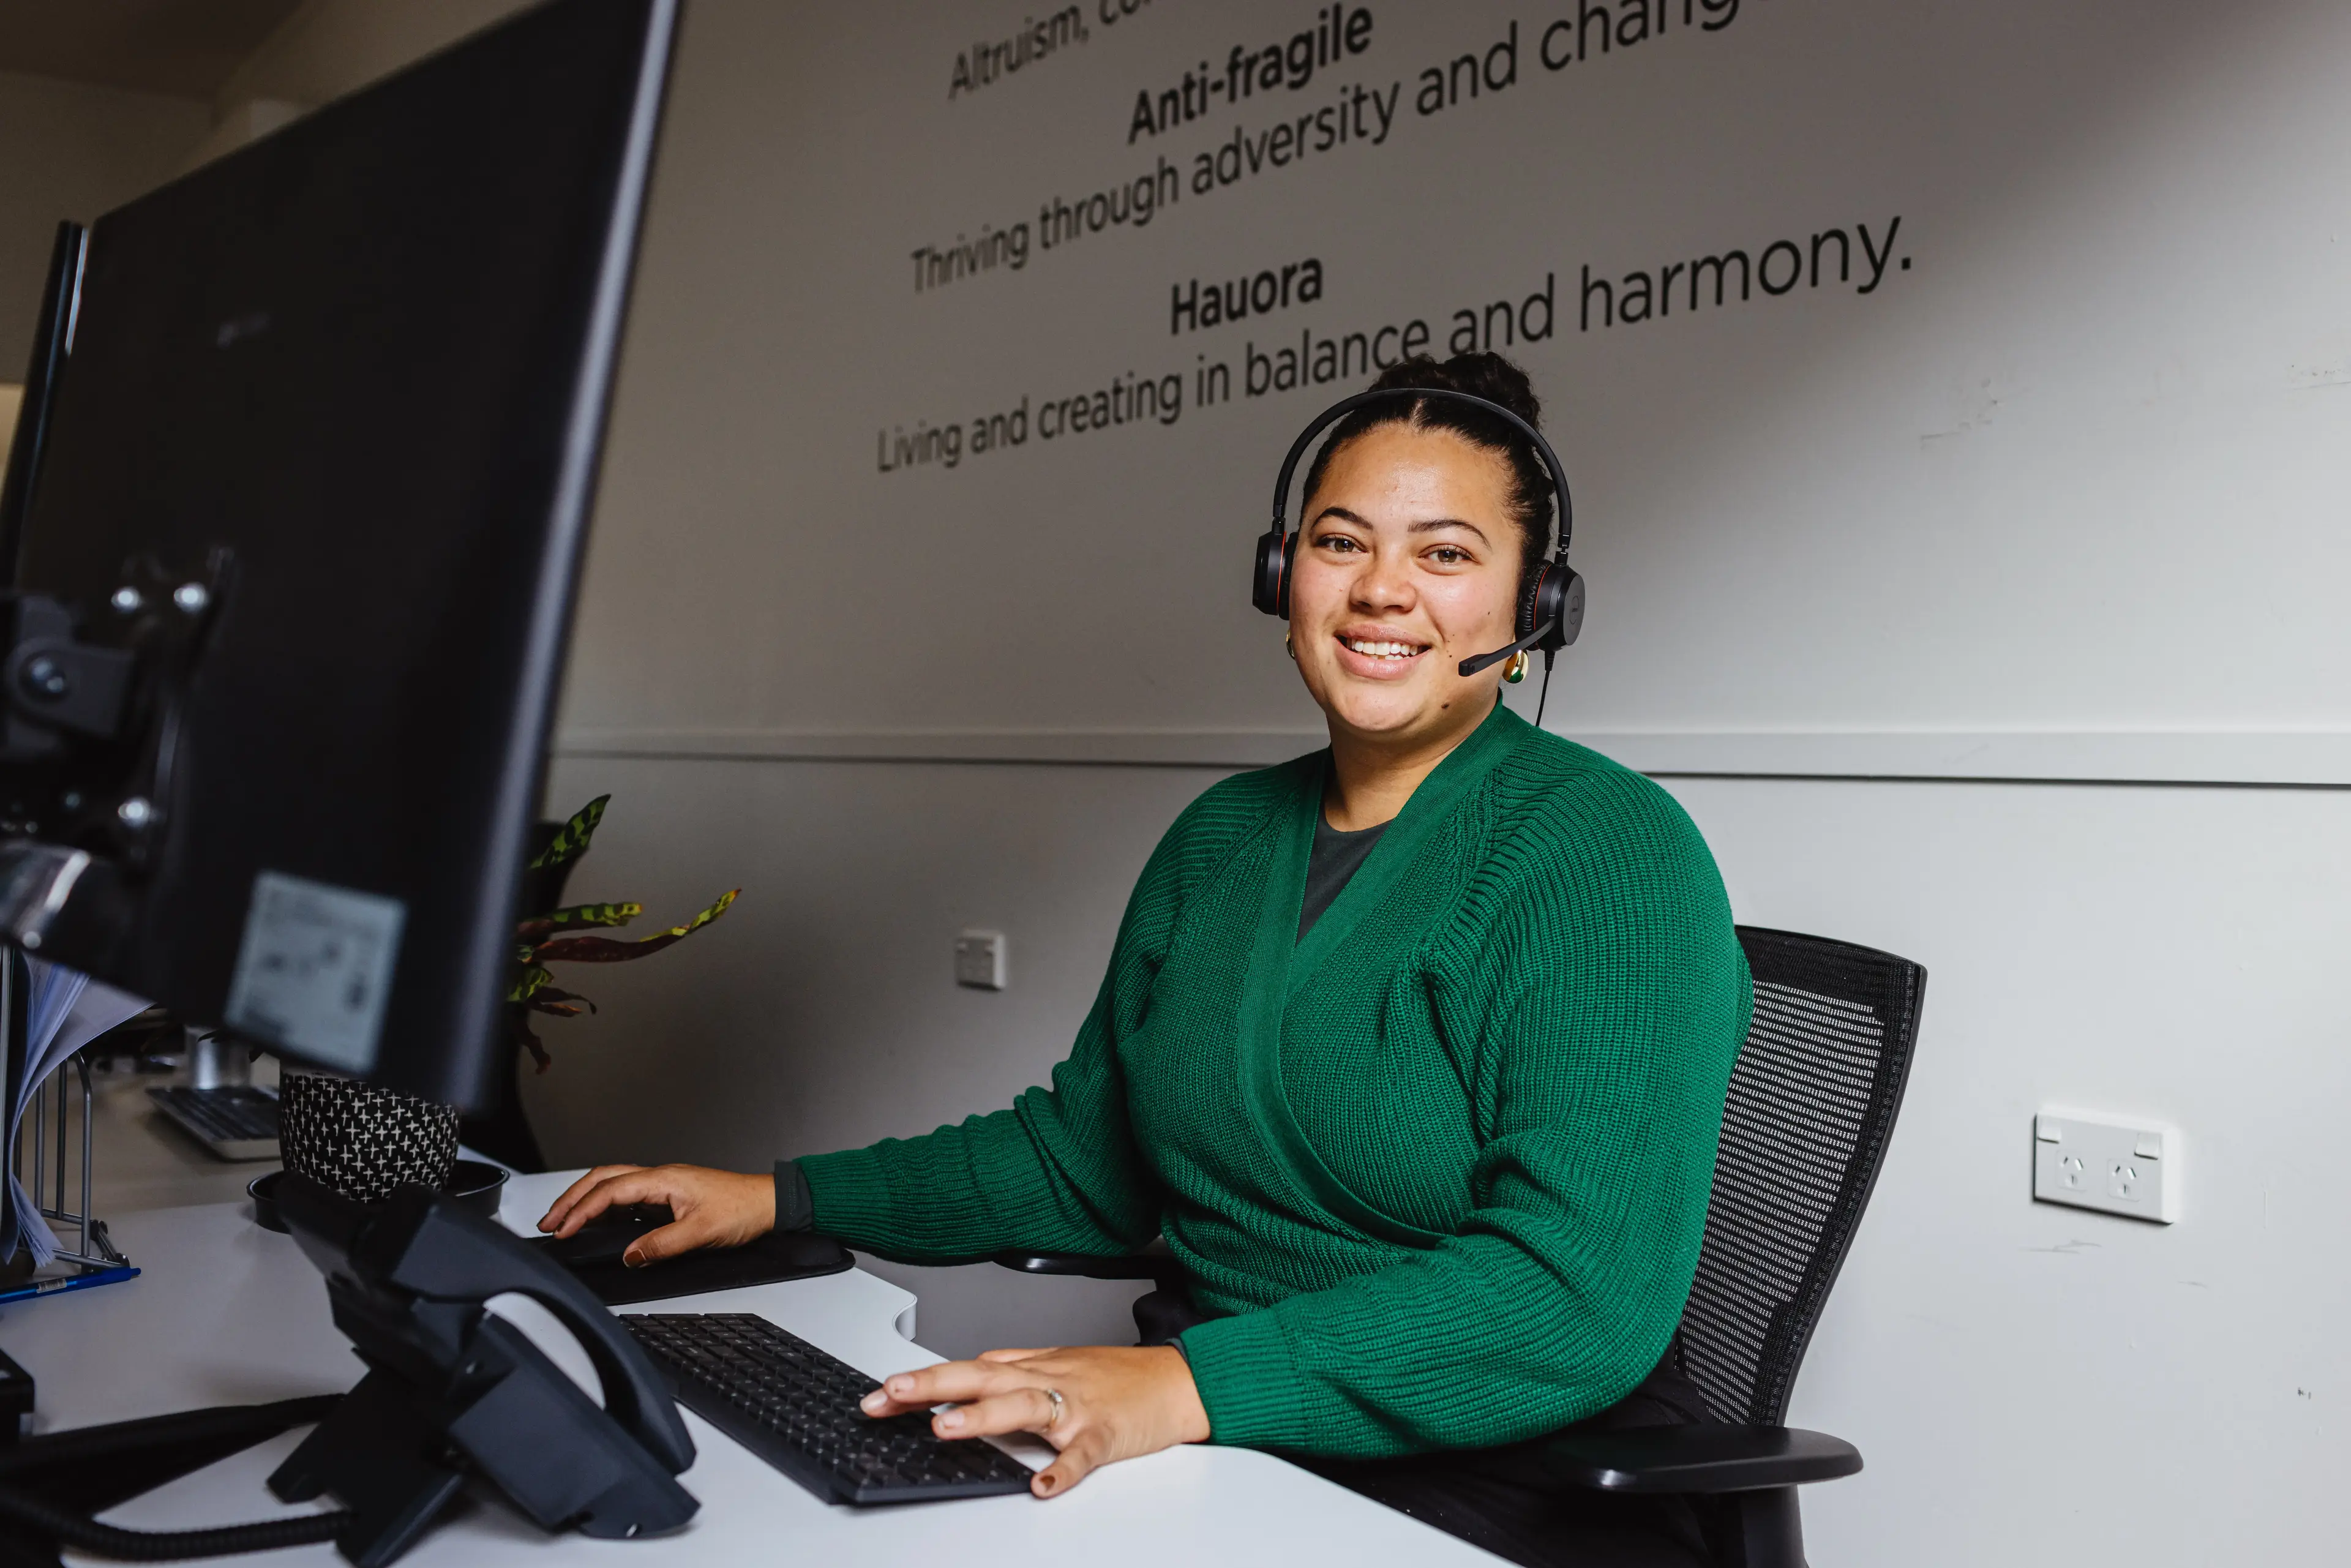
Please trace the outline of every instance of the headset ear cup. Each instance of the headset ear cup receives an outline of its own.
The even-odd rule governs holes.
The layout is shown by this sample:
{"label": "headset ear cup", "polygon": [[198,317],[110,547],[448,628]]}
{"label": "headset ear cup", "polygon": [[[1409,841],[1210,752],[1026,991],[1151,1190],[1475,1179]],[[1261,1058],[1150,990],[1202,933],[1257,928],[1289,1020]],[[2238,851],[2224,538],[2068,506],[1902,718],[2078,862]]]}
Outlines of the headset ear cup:
{"label": "headset ear cup", "polygon": [[1551,612],[1555,619],[1555,629],[1544,641],[1542,646],[1548,651],[1572,644],[1578,639],[1584,616],[1586,592],[1584,581],[1579,573],[1562,563],[1554,571],[1556,598]]}
{"label": "headset ear cup", "polygon": [[1292,537],[1278,530],[1270,530],[1260,536],[1257,543],[1253,570],[1252,603],[1260,612],[1287,618],[1287,570]]}
{"label": "headset ear cup", "polygon": [[1291,533],[1287,536],[1281,553],[1278,594],[1278,614],[1282,620],[1289,621],[1291,612],[1290,589],[1296,554],[1301,537],[1300,533]]}
{"label": "headset ear cup", "polygon": [[1549,626],[1551,630],[1535,645],[1542,651],[1552,651],[1573,643],[1580,632],[1584,608],[1584,585],[1580,574],[1561,561],[1545,564],[1521,601],[1516,640],[1522,641],[1532,635],[1538,627]]}

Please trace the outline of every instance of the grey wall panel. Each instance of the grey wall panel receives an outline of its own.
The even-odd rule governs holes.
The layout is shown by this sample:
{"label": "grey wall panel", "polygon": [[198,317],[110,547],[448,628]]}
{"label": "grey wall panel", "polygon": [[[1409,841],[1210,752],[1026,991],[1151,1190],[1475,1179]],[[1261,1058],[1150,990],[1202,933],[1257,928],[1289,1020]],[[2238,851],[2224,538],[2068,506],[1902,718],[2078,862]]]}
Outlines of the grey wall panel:
{"label": "grey wall panel", "polygon": [[[2351,1013],[2338,979],[2351,932],[2351,800],[2337,791],[1668,779],[1716,849],[1740,919],[1875,943],[1924,961],[1932,976],[1913,1081],[1880,1187],[1813,1352],[1792,1417],[1860,1442],[1870,1468],[1807,1503],[1817,1558],[1953,1567],[2110,1551],[2145,1563],[2324,1561],[2324,1511],[2279,1500],[2315,1497],[2350,1454],[2325,1403],[2351,1376],[2339,1323],[2351,1282],[2325,1174],[2351,1082]],[[1050,1071],[1091,1001],[1130,882],[1164,824],[1212,776],[1165,769],[565,759],[556,772],[559,800],[613,789],[613,810],[579,883],[584,895],[645,897],[657,918],[741,883],[743,902],[712,931],[641,965],[582,974],[603,1013],[548,1030],[558,1065],[527,1087],[556,1160],[688,1159],[757,1168],[774,1155],[862,1142],[997,1107]],[[2186,1215],[2161,1228],[2030,1201],[2032,1114],[2049,1104],[2141,1114],[2184,1129]],[[998,1270],[883,1269],[920,1292],[924,1342],[956,1354],[1008,1343],[1130,1340],[1126,1288],[1022,1280]],[[1013,941],[1012,988],[995,996],[952,986],[949,943],[966,924],[1004,929]]]}

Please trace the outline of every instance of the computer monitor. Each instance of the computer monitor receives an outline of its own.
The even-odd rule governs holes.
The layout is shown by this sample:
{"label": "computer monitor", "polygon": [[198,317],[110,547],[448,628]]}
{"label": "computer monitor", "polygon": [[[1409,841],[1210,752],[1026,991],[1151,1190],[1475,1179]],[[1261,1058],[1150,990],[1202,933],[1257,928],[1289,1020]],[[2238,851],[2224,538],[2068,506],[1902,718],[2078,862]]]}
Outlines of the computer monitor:
{"label": "computer monitor", "polygon": [[64,361],[75,284],[82,264],[88,232],[81,224],[68,220],[58,225],[36,327],[34,347],[22,386],[16,426],[0,482],[0,588],[11,586],[22,536],[23,519],[54,401],[54,380]]}
{"label": "computer monitor", "polygon": [[437,1100],[480,1105],[509,1051],[497,1018],[512,960],[517,897],[541,779],[674,23],[675,0],[557,0],[493,28],[97,220],[72,276],[65,356],[51,382],[1,647],[0,936],[287,1054]]}

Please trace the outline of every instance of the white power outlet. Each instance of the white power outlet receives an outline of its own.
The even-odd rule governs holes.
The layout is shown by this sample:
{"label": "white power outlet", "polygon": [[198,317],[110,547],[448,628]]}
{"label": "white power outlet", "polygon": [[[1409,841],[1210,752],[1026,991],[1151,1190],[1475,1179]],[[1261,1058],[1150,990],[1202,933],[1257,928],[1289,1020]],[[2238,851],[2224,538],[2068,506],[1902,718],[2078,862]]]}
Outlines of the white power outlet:
{"label": "white power outlet", "polygon": [[1006,988],[1008,977],[1006,937],[999,932],[967,930],[959,935],[955,945],[956,980],[958,986],[1000,991]]}
{"label": "white power outlet", "polygon": [[2070,1205],[2164,1224],[2174,1223],[2179,1217],[2181,1137],[2177,1128],[2126,1123],[2108,1117],[2046,1109],[2036,1117],[2033,1196],[2037,1200]]}

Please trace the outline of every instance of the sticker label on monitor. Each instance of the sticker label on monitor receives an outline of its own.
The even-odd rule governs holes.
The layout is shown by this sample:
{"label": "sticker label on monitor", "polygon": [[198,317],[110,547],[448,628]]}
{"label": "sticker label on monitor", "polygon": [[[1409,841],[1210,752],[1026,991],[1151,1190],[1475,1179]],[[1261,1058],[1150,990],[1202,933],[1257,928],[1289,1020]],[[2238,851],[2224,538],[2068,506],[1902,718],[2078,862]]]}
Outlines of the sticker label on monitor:
{"label": "sticker label on monitor", "polygon": [[360,1073],[373,1068],[405,915],[402,902],[266,870],[257,875],[224,1020],[231,1029],[333,1067]]}

